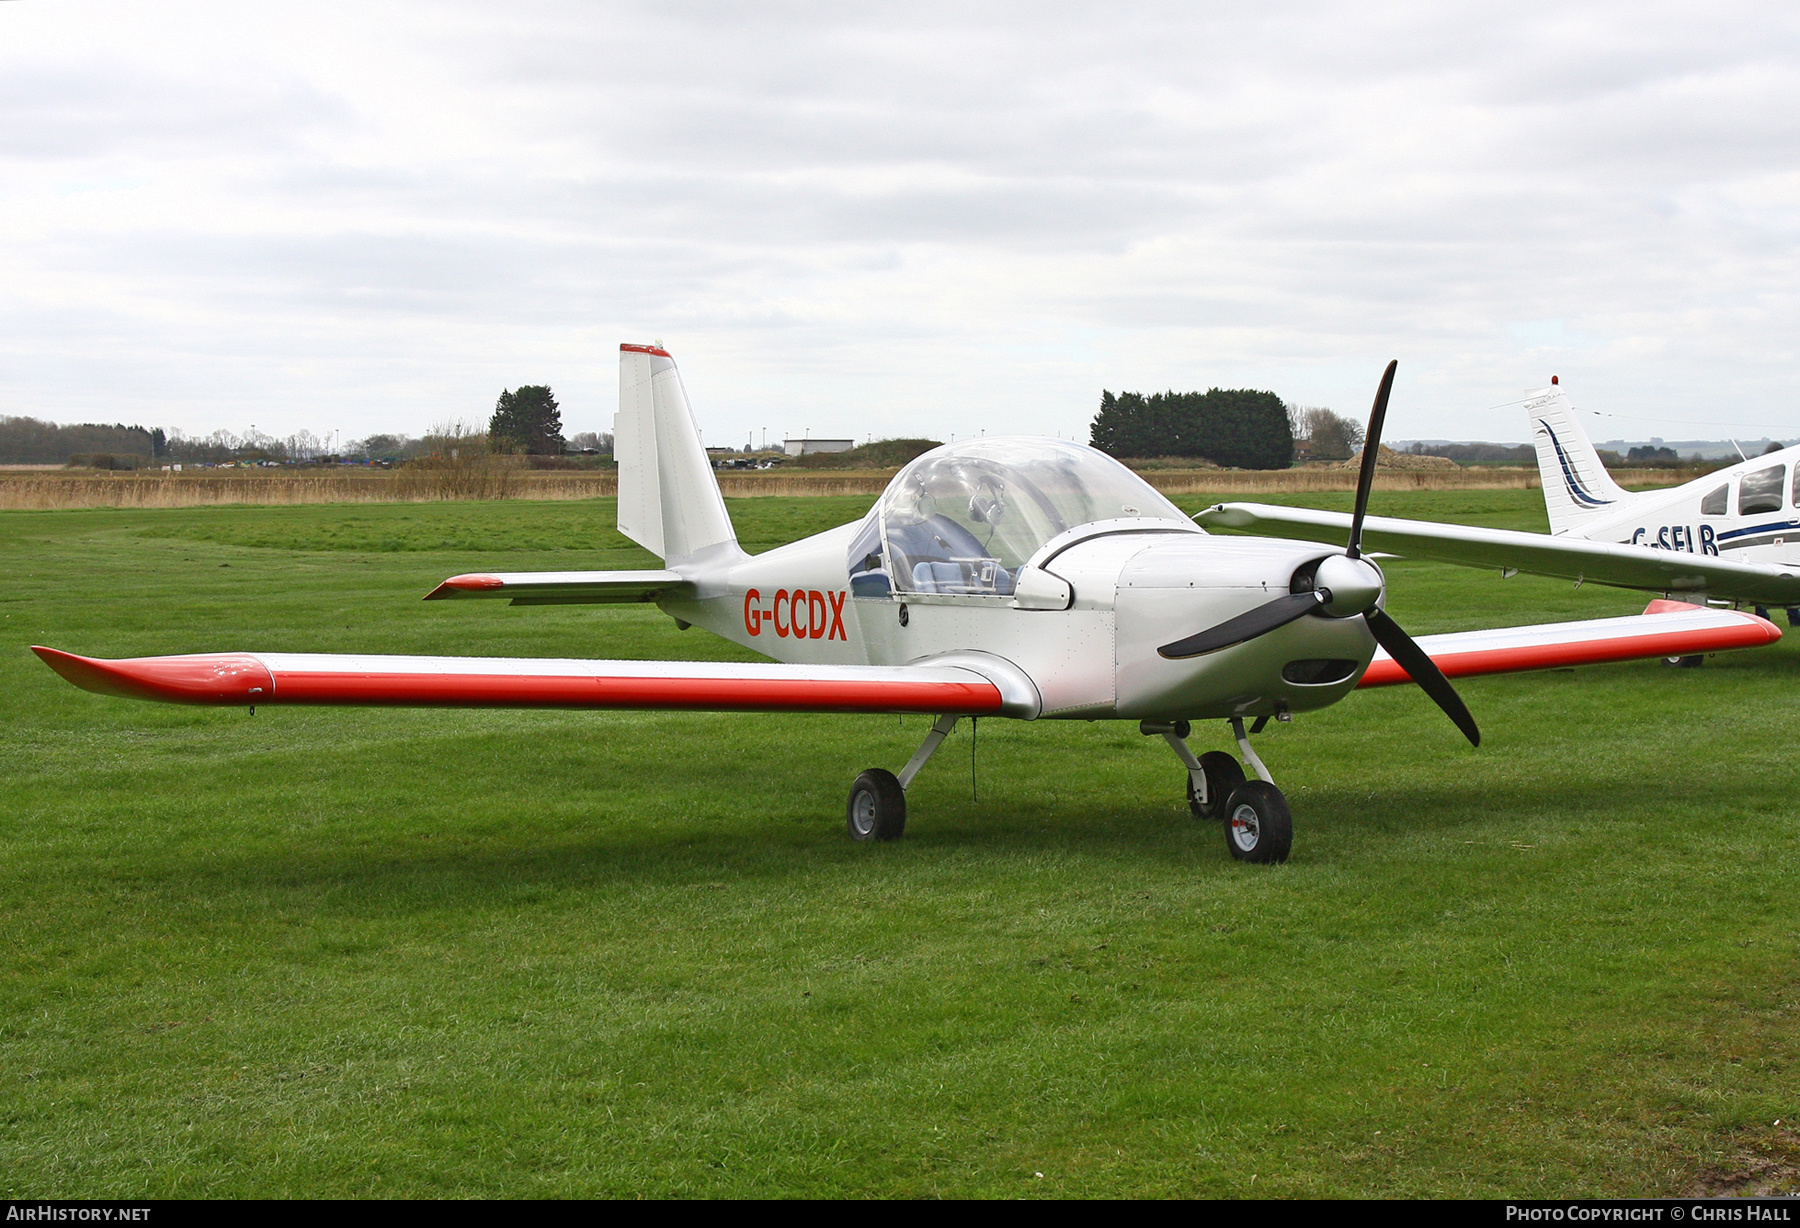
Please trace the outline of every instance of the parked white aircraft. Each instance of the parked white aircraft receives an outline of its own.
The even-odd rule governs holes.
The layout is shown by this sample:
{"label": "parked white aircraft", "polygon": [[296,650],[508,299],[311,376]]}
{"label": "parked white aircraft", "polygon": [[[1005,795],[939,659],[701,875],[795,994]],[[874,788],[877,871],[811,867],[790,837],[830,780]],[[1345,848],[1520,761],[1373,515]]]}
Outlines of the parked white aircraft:
{"label": "parked white aircraft", "polygon": [[[1522,571],[1642,590],[1701,601],[1788,607],[1792,624],[1800,610],[1800,448],[1790,448],[1751,459],[1675,488],[1637,493],[1624,491],[1611,479],[1558,384],[1528,393],[1525,408],[1535,439],[1551,535],[1372,517],[1363,526],[1363,543],[1378,551],[1512,572]],[[1230,502],[1200,513],[1200,523],[1278,537],[1344,541],[1351,518],[1341,513]]]}
{"label": "parked white aircraft", "polygon": [[[1289,807],[1248,740],[1268,720],[1333,704],[1357,687],[1415,680],[1476,744],[1480,733],[1446,677],[1768,644],[1781,632],[1753,615],[1681,606],[1636,617],[1411,639],[1383,609],[1385,578],[1361,550],[1360,528],[1375,471],[1364,465],[1346,549],[1209,535],[1139,477],[1098,450],[1047,438],[977,439],[929,451],[901,471],[863,519],[754,557],[740,549],[671,357],[659,346],[623,345],[616,437],[619,530],[666,562],[656,571],[471,574],[448,579],[427,599],[506,598],[517,604],[654,602],[683,626],[698,625],[783,663],[761,664],[238,653],[99,661],[41,647],[34,651],[71,683],[104,694],[202,704],[351,704],[930,713],[940,719],[899,774],[875,767],[856,778],[846,810],[849,833],[860,840],[897,838],[906,823],[905,789],[962,716],[1138,721],[1144,734],[1163,736],[1188,769],[1188,801],[1197,815],[1224,819],[1230,852],[1244,861],[1283,861],[1292,842]],[[1224,718],[1256,780],[1229,753],[1189,749],[1191,720]],[[1377,441],[1395,368],[1388,366],[1368,432]]]}

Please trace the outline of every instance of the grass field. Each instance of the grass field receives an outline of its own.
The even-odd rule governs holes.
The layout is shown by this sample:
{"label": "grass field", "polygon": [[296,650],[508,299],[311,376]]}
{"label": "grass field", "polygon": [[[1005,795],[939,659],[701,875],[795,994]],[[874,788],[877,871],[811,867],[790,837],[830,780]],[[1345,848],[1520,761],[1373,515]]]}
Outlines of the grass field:
{"label": "grass field", "polygon": [[[650,611],[418,602],[453,572],[652,565],[612,530],[612,503],[585,501],[0,513],[0,705],[7,731],[0,756],[0,1192],[8,1197],[422,1195],[1627,1195],[1794,1186],[1800,1094],[1796,641],[1679,671],[1644,663],[1459,683],[1486,736],[1477,752],[1410,687],[1364,693],[1259,740],[1296,813],[1294,860],[1271,869],[1232,862],[1217,827],[1188,818],[1174,758],[1131,724],[981,723],[979,804],[972,799],[966,723],[914,785],[907,839],[873,848],[846,839],[841,807],[857,770],[903,763],[929,724],[922,718],[176,708],[101,698],[64,685],[25,651],[34,642],[105,656],[232,649],[743,659],[742,651]],[[1413,633],[1637,611],[1641,595],[1394,562],[1392,612]],[[1541,529],[1541,498],[1531,490],[1380,494],[1375,511]],[[864,498],[733,501],[745,545],[760,550],[861,512]]]}
{"label": "grass field", "polygon": [[[429,501],[496,497],[488,482],[469,483],[470,467],[448,471],[342,469],[155,471],[120,472],[19,470],[0,473],[0,510],[53,510],[90,507],[177,508],[244,504],[273,505]],[[1169,495],[1209,494],[1238,498],[1263,494],[1341,492],[1354,489],[1356,471],[1313,467],[1271,471],[1166,468],[1159,465],[1142,473],[1153,486]],[[764,472],[722,472],[715,475],[726,497],[877,496],[898,470],[787,470]],[[1381,491],[1537,489],[1541,482],[1536,469],[1474,467],[1418,471],[1381,469],[1375,487]],[[556,501],[586,500],[617,495],[617,475],[610,471],[508,471],[490,475],[511,499]],[[1669,485],[1691,480],[1698,474],[1688,470],[1636,470],[1618,475],[1623,481]]]}

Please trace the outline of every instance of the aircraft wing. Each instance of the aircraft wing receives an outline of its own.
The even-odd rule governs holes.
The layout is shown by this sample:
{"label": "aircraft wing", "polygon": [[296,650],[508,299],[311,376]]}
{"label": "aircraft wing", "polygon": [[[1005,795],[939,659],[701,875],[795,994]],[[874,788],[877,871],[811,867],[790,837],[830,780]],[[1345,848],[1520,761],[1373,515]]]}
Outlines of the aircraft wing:
{"label": "aircraft wing", "polygon": [[[1416,642],[1448,678],[1575,666],[1647,658],[1689,656],[1725,650],[1761,646],[1779,641],[1782,633],[1772,622],[1745,612],[1704,607],[1676,601],[1652,600],[1643,615],[1422,636]],[[1412,682],[1408,673],[1380,649],[1357,685],[1361,688]]]}
{"label": "aircraft wing", "polygon": [[[1364,521],[1364,549],[1482,568],[1525,572],[1655,592],[1707,592],[1765,605],[1800,605],[1800,569],[1727,560],[1714,556],[1526,532],[1371,516]],[[1205,527],[1234,529],[1260,535],[1323,542],[1347,542],[1350,514],[1252,503],[1227,503],[1208,508],[1194,518]]]}
{"label": "aircraft wing", "polygon": [[101,694],[188,704],[246,706],[273,704],[594,709],[657,709],[764,712],[895,713],[1036,716],[1040,706],[1035,690],[1014,668],[994,657],[990,668],[978,654],[958,654],[958,662],[897,666],[803,665],[657,661],[487,658],[242,652],[104,660],[34,646],[47,665],[76,686]]}
{"label": "aircraft wing", "polygon": [[692,586],[677,572],[661,570],[512,573],[472,573],[448,578],[423,599],[430,600],[480,598],[504,598],[516,605],[653,602],[665,595],[684,596]]}

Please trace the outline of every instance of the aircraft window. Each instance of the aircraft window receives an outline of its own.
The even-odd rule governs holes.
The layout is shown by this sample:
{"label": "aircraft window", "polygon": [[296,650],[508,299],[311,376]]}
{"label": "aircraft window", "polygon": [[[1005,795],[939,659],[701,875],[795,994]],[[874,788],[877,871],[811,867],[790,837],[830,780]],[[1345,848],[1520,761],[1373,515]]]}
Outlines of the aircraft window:
{"label": "aircraft window", "polygon": [[1780,465],[1747,474],[1740,481],[1738,504],[1739,515],[1764,513],[1781,510],[1786,466]]}
{"label": "aircraft window", "polygon": [[872,597],[883,580],[900,592],[1011,595],[1017,571],[1042,543],[1070,528],[1094,521],[1131,516],[1186,521],[1180,510],[1124,466],[1095,449],[1064,441],[1029,438],[999,438],[968,441],[936,449],[917,459],[892,481],[879,504],[886,568],[873,566],[866,526],[849,551],[853,592],[860,586]]}
{"label": "aircraft window", "polygon": [[[1713,516],[1722,516],[1728,513],[1728,505],[1729,483],[1714,489],[1701,500],[1700,511],[1702,515]],[[1796,480],[1800,482],[1800,470],[1796,470]]]}
{"label": "aircraft window", "polygon": [[855,598],[885,598],[891,593],[892,586],[882,549],[879,513],[873,509],[854,538],[849,551],[849,573],[851,594]]}

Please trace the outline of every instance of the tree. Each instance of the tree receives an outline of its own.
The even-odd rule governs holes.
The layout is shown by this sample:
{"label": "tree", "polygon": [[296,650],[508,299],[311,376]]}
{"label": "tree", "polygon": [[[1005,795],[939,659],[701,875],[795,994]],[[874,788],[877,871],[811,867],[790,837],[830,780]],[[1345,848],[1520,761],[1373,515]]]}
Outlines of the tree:
{"label": "tree", "polygon": [[1358,453],[1363,445],[1363,427],[1354,420],[1339,415],[1327,408],[1306,408],[1299,412],[1301,430],[1310,442],[1310,457],[1315,460],[1345,460]]}
{"label": "tree", "polygon": [[1118,397],[1104,389],[1100,409],[1091,426],[1091,442],[1093,446],[1113,456],[1129,456],[1176,455],[1179,442],[1175,432],[1166,428],[1166,424],[1154,422],[1144,397],[1138,393],[1121,393]]}
{"label": "tree", "polygon": [[1170,456],[1203,457],[1221,465],[1257,469],[1287,468],[1292,462],[1293,436],[1286,405],[1271,391],[1213,389],[1207,392],[1140,394],[1103,392],[1101,407],[1091,426],[1091,443],[1109,455],[1131,457]]}
{"label": "tree", "polygon": [[561,454],[565,447],[558,404],[548,386],[525,385],[514,391],[502,391],[487,430],[491,443],[497,450],[556,455]]}
{"label": "tree", "polygon": [[374,460],[398,460],[404,456],[408,440],[404,435],[377,433],[350,445],[346,450],[353,454],[359,454]]}

